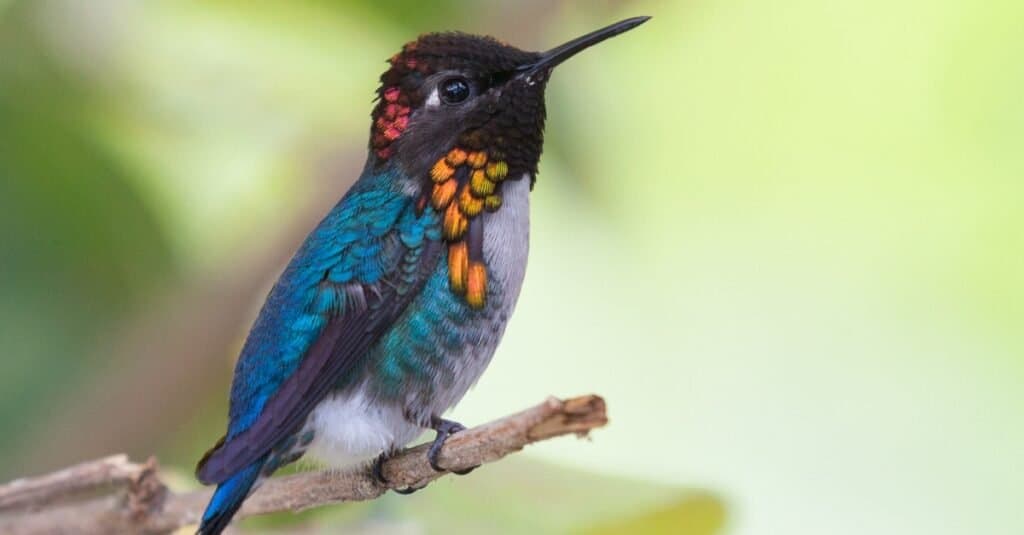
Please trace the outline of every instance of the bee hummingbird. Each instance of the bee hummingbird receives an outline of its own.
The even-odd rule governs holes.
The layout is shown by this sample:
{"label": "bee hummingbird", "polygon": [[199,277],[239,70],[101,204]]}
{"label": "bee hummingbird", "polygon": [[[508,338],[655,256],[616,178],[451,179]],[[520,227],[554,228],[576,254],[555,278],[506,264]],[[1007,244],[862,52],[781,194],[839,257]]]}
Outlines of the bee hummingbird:
{"label": "bee hummingbird", "polygon": [[373,473],[381,480],[380,462],[430,428],[437,433],[427,459],[440,472],[437,456],[446,438],[464,427],[442,417],[480,377],[495,351],[520,292],[528,257],[529,195],[536,178],[545,121],[544,90],[553,68],[579,51],[644,23],[649,17],[636,17],[602,28],[543,53],[527,52],[487,37],[455,33],[426,34],[402,47],[382,76],[371,125],[368,159],[360,177],[303,243],[270,292],[246,340],[233,375],[227,433],[198,463],[197,479],[217,487],[201,519],[199,534],[220,534],[252,490],[276,470],[308,453],[333,466],[351,466],[377,459]]}

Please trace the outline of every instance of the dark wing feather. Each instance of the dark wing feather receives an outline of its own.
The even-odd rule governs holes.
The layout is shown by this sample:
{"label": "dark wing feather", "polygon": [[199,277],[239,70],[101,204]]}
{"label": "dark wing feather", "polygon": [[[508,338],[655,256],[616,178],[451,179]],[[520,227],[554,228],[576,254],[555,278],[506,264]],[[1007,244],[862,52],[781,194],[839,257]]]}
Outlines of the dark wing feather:
{"label": "dark wing feather", "polygon": [[442,251],[441,241],[425,239],[414,248],[401,247],[402,252],[388,262],[392,269],[382,278],[371,284],[356,282],[347,283],[348,305],[328,322],[303,356],[295,371],[284,380],[262,408],[253,424],[222,442],[205,456],[197,468],[197,479],[206,484],[219,483],[256,460],[302,426],[307,416],[353,366],[391,326],[421,289],[436,267]]}
{"label": "dark wing feather", "polygon": [[405,288],[404,292],[401,285],[386,282],[366,291],[366,306],[351,309],[327,324],[320,336],[307,352],[295,373],[290,376],[267,403],[257,421],[249,428],[221,445],[207,456],[196,474],[203,483],[219,483],[257,459],[278,443],[296,431],[319,401],[323,399],[354,362],[370,348],[399,316],[429,277],[437,263],[441,250],[440,242],[426,242],[419,257],[417,272],[414,277],[416,288]]}

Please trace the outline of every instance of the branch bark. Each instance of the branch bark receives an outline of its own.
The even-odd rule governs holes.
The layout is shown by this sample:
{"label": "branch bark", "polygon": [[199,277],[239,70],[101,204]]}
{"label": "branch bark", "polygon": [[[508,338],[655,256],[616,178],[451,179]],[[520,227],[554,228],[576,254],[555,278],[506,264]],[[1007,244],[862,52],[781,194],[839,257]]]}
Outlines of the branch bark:
{"label": "branch bark", "polygon": [[[161,480],[155,459],[139,464],[129,462],[125,455],[117,455],[67,468],[44,476],[19,480],[0,486],[0,533],[15,535],[71,533],[92,534],[121,533],[167,534],[181,527],[197,523],[212,490],[206,489],[178,494],[170,492]],[[550,398],[540,405],[454,435],[446,442],[440,453],[439,462],[451,470],[461,470],[498,460],[532,443],[567,434],[585,435],[590,431],[608,423],[603,398],[591,395],[565,400]],[[333,503],[374,499],[393,488],[422,487],[447,473],[436,473],[426,462],[427,444],[404,450],[381,467],[388,484],[380,485],[365,470],[348,472],[316,471],[269,479],[247,500],[237,517],[283,511],[298,511]]]}

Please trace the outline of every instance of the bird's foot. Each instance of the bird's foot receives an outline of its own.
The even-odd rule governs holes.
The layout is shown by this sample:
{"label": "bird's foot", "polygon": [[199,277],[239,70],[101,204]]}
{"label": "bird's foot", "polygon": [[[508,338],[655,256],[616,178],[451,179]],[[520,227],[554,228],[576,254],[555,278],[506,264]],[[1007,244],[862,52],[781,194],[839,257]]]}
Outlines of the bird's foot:
{"label": "bird's foot", "polygon": [[391,489],[396,493],[402,495],[409,495],[414,493],[420,490],[426,486],[420,487],[411,487]]}
{"label": "bird's foot", "polygon": [[383,463],[395,455],[393,451],[385,451],[378,455],[372,464],[370,474],[374,481],[382,486],[387,486],[389,483],[387,479],[383,474]]}
{"label": "bird's foot", "polygon": [[461,424],[456,422],[436,417],[431,420],[431,428],[436,431],[436,436],[428,451],[428,462],[433,469],[438,472],[450,471],[452,473],[459,475],[465,475],[476,469],[480,465],[461,470],[446,470],[439,465],[438,459],[441,449],[448,438],[452,435],[467,429]]}
{"label": "bird's foot", "polygon": [[[381,453],[375,460],[371,468],[371,477],[381,486],[389,487],[390,483],[383,473],[383,463],[397,455],[399,450],[389,450]],[[404,495],[409,495],[419,490],[424,487],[409,487],[405,488],[397,488],[391,489],[396,493]]]}

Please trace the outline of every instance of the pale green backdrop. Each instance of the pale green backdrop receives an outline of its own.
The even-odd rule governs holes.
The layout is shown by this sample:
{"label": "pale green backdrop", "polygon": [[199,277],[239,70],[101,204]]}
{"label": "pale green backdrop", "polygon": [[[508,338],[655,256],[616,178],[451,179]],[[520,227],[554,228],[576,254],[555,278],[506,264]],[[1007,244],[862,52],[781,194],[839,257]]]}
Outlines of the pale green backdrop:
{"label": "pale green backdrop", "polygon": [[0,479],[44,471],[107,453],[158,454],[183,489],[193,485],[190,465],[222,431],[232,361],[267,288],[304,234],[346,188],[362,165],[371,99],[384,60],[421,31],[456,29],[488,33],[526,48],[541,49],[628,15],[651,14],[654,20],[561,66],[548,88],[548,140],[535,192],[530,265],[521,303],[494,364],[453,415],[466,423],[481,422],[559,394],[601,393],[608,401],[612,424],[585,442],[562,438],[460,479],[446,479],[414,496],[245,522],[246,532],[299,530],[363,533],[511,533],[862,534],[1024,533],[1024,142],[1024,3],[1008,1],[776,2],[741,0],[552,2],[186,1],[0,1],[0,437]]}

